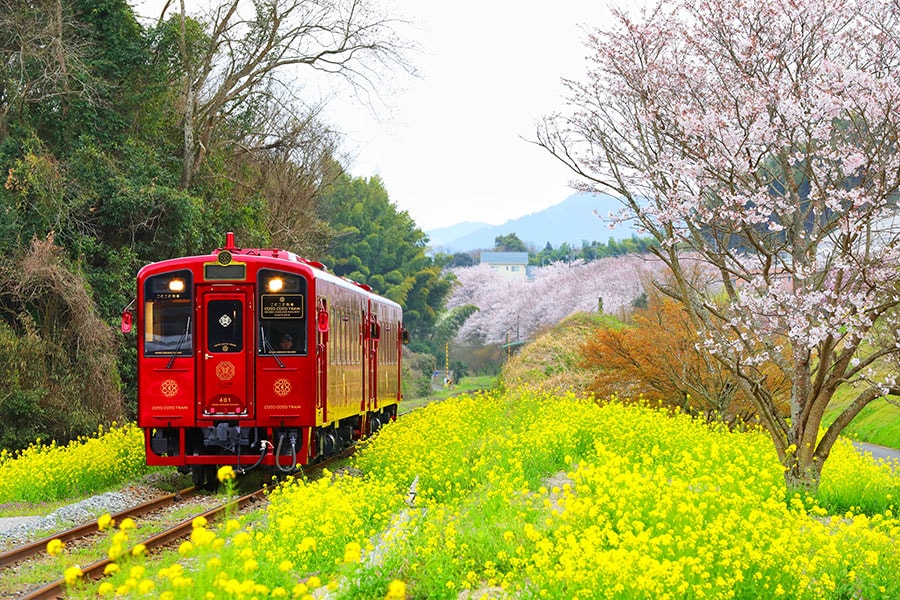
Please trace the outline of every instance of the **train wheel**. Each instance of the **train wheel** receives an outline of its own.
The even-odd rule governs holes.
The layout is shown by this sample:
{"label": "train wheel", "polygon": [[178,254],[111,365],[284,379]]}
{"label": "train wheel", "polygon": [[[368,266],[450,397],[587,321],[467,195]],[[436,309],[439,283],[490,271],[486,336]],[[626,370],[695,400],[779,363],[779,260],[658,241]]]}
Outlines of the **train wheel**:
{"label": "train wheel", "polygon": [[191,468],[192,481],[195,486],[201,489],[209,491],[213,491],[218,487],[217,470],[215,466],[211,465],[192,465]]}

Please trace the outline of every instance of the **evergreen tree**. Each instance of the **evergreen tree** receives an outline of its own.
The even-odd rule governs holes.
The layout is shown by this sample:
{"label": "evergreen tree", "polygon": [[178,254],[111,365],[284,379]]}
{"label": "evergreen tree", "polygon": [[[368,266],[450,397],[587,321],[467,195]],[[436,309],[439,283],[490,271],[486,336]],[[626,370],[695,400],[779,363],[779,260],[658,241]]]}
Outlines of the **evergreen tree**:
{"label": "evergreen tree", "polygon": [[435,262],[426,255],[427,237],[415,224],[406,211],[399,211],[390,200],[382,182],[376,175],[370,179],[353,178],[344,173],[324,196],[326,214],[333,231],[333,238],[328,252],[320,259],[337,274],[371,286],[373,290],[399,303],[404,308],[407,327],[417,336],[426,337],[450,288],[450,282]]}

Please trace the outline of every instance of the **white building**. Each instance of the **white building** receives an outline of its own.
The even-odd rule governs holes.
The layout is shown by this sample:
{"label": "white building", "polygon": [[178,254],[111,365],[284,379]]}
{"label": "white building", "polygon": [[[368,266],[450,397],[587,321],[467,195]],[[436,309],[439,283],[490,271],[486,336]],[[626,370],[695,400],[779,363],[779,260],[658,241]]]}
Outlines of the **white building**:
{"label": "white building", "polygon": [[498,271],[502,274],[511,277],[526,278],[526,268],[528,264],[528,252],[481,252],[480,257],[480,263],[487,264],[493,269]]}

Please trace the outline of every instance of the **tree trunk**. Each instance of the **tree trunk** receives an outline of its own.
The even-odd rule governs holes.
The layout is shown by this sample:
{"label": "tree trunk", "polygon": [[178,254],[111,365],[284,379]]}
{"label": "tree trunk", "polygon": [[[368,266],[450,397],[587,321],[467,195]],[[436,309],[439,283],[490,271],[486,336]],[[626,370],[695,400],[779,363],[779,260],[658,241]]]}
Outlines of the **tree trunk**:
{"label": "tree trunk", "polygon": [[183,111],[183,157],[181,181],[181,188],[186,190],[190,187],[193,173],[195,152],[194,125],[194,105],[195,107],[193,72],[191,58],[188,52],[186,36],[185,11],[185,2],[181,0],[180,5],[180,49],[185,67],[183,100],[184,104]]}
{"label": "tree trunk", "polygon": [[807,458],[801,453],[794,451],[784,457],[783,462],[785,469],[784,476],[789,498],[796,493],[804,495],[813,495],[817,493],[821,475],[822,462],[814,456]]}

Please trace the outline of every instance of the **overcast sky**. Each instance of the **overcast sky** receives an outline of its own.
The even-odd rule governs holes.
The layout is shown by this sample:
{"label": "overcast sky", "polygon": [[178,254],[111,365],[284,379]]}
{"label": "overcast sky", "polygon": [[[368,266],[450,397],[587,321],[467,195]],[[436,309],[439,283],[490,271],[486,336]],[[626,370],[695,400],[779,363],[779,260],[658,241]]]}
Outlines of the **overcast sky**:
{"label": "overcast sky", "polygon": [[[522,139],[535,139],[535,120],[563,107],[561,77],[582,79],[586,69],[585,28],[608,23],[607,0],[558,0],[538,4],[539,10],[515,0],[456,0],[448,3],[425,0],[382,0],[392,3],[415,26],[407,31],[422,49],[411,57],[421,76],[416,79],[398,79],[398,90],[385,99],[389,106],[375,113],[345,95],[330,102],[327,118],[346,135],[346,150],[355,157],[349,171],[356,176],[381,175],[392,201],[426,231],[464,221],[481,221],[497,224],[558,204],[574,192],[568,185],[571,173],[544,150]],[[159,0],[132,0],[140,15]]]}

